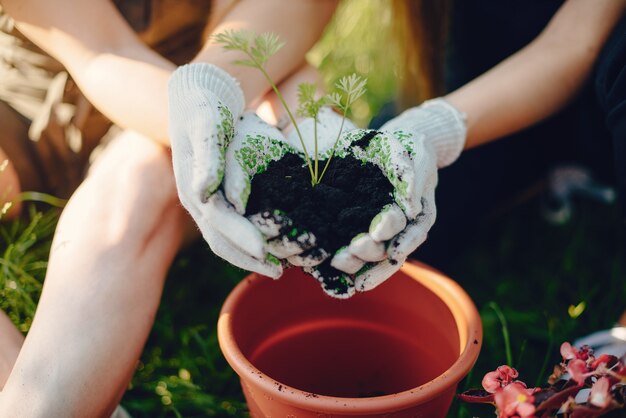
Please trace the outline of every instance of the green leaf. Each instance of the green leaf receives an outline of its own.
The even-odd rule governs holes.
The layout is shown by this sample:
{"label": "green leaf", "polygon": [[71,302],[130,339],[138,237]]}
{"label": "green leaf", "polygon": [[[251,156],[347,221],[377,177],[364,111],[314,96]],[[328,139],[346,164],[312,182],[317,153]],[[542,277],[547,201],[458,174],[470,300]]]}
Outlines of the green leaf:
{"label": "green leaf", "polygon": [[333,92],[326,96],[327,100],[345,113],[346,109],[342,102],[342,96],[341,94],[337,92]]}
{"label": "green leaf", "polygon": [[250,44],[255,35],[251,31],[245,30],[226,30],[225,32],[219,33],[212,36],[214,42],[222,45],[223,48],[227,50],[237,50],[248,54],[250,51]]}
{"label": "green leaf", "polygon": [[326,104],[326,98],[315,99],[316,85],[313,83],[302,83],[298,85],[298,98],[299,106],[297,112],[300,116],[305,117],[315,118],[319,112],[320,108]]}
{"label": "green leaf", "polygon": [[280,41],[279,37],[275,34],[270,32],[266,32],[254,38],[254,44],[250,51],[251,55],[261,64],[264,64],[268,59],[279,51],[286,43]]}
{"label": "green leaf", "polygon": [[[264,65],[270,57],[276,53],[285,45],[276,34],[269,32],[263,33],[257,36],[253,32],[245,30],[227,30],[212,37],[213,40],[227,50],[234,50],[242,52],[247,55],[248,59],[240,59],[233,62],[237,65],[245,66],[255,68],[261,71],[282,104],[295,128],[303,148],[305,151],[304,155],[313,179],[314,177],[313,169],[301,134],[295,119],[292,113],[279,90],[265,69]],[[316,114],[319,109],[323,104],[323,99],[318,101],[312,100],[306,104],[303,110],[308,114]]]}
{"label": "green leaf", "polygon": [[367,80],[354,73],[349,76],[344,76],[337,82],[336,87],[345,94],[346,100],[345,106],[347,110],[355,101],[365,93]]}
{"label": "green leaf", "polygon": [[266,63],[268,59],[281,49],[284,45],[276,34],[269,32],[263,33],[257,36],[254,32],[247,30],[229,30],[216,34],[212,36],[213,41],[221,45],[224,49],[243,52],[251,59],[247,60],[238,60],[234,62],[236,64],[256,68],[260,68]]}
{"label": "green leaf", "polygon": [[314,96],[316,91],[316,85],[313,83],[300,83],[298,86],[298,100],[301,102],[309,102],[314,100]]}
{"label": "green leaf", "polygon": [[241,60],[236,60],[232,62],[236,65],[251,67],[254,68],[259,68],[259,64],[254,61],[250,60],[243,59]]}

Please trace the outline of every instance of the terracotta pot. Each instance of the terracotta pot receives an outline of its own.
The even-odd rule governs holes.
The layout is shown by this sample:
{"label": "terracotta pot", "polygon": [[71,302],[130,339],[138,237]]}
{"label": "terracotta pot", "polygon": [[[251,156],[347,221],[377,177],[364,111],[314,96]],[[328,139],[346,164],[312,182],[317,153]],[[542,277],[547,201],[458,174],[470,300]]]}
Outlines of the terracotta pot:
{"label": "terracotta pot", "polygon": [[400,271],[373,291],[358,294],[347,300],[332,299],[321,292],[317,282],[297,269],[288,270],[278,281],[254,274],[247,277],[231,293],[223,306],[218,324],[218,335],[220,346],[227,360],[240,377],[243,389],[252,417],[288,417],[307,418],[357,416],[412,417],[445,417],[458,383],[475,363],[481,346],[482,330],[478,312],[469,297],[455,282],[429,267],[415,263],[407,263]]}

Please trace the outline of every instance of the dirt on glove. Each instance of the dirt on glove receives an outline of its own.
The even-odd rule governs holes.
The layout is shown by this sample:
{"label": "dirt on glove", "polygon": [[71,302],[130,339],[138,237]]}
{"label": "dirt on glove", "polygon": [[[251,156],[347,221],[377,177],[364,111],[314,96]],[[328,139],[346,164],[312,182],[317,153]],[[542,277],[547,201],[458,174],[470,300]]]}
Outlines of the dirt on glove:
{"label": "dirt on glove", "polygon": [[[270,163],[266,171],[254,177],[251,186],[251,192],[246,210],[246,215],[267,211],[282,210],[298,230],[312,232],[317,239],[317,246],[332,254],[341,247],[348,245],[355,236],[363,232],[368,232],[371,221],[384,206],[393,202],[392,185],[379,168],[370,163],[364,163],[351,156],[333,159],[320,184],[312,187],[310,172],[302,158],[294,154],[287,154],[282,159]],[[326,162],[319,162],[320,173]]]}

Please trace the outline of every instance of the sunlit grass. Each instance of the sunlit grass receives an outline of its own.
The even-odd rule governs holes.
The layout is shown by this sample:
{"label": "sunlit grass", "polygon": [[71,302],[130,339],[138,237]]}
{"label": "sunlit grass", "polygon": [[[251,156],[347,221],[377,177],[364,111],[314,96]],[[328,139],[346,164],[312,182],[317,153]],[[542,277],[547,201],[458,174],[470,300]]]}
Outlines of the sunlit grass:
{"label": "sunlit grass", "polygon": [[[623,311],[626,298],[626,248],[620,228],[619,207],[583,204],[571,223],[561,227],[550,226],[540,218],[537,202],[530,202],[484,224],[480,235],[461,258],[452,261],[446,272],[464,286],[480,310],[485,334],[483,348],[475,369],[461,388],[478,387],[484,373],[511,360],[526,382],[543,383],[557,360],[559,343],[612,325]],[[179,255],[170,273],[156,321],[135,376],[122,404],[136,417],[246,416],[245,407],[238,380],[221,355],[216,338],[217,315],[225,296],[245,273],[227,265],[210,254],[205,243],[199,242]],[[28,330],[41,288],[51,236],[58,213],[57,209],[41,212],[32,209],[23,220],[0,224],[1,245],[0,272],[0,305],[23,332]],[[492,410],[455,405],[449,417],[491,416]],[[506,349],[501,320],[493,307],[495,301],[506,321],[510,349]]]}
{"label": "sunlit grass", "polygon": [[28,332],[36,307],[36,303],[40,294],[53,232],[58,218],[59,210],[51,209],[41,213],[32,204],[24,216],[14,221],[0,223],[0,307],[18,327],[23,332]]}
{"label": "sunlit grass", "polygon": [[326,87],[331,88],[344,75],[355,73],[368,79],[367,90],[363,97],[353,105],[351,117],[364,128],[384,104],[393,99],[399,68],[398,52],[394,48],[391,36],[392,21],[390,2],[382,0],[346,0],[341,2],[336,14],[322,39],[308,55],[308,60],[321,71]]}

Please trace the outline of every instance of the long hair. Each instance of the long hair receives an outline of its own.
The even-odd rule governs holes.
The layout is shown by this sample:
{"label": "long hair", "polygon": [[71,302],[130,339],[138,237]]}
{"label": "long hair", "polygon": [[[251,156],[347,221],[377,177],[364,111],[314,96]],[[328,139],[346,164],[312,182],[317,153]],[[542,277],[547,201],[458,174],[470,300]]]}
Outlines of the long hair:
{"label": "long hair", "polygon": [[448,18],[449,0],[392,0],[395,26],[395,35],[399,44],[403,59],[399,95],[399,104],[403,107],[411,106],[419,103],[424,100],[444,94],[444,49],[448,27]]}

